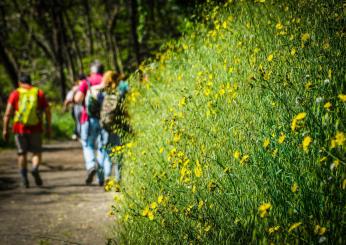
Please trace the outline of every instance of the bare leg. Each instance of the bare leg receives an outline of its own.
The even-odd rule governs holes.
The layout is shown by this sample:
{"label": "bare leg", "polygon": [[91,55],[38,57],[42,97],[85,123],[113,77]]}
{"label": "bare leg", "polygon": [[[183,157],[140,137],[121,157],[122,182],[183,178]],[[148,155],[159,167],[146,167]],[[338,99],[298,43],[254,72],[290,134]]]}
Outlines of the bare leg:
{"label": "bare leg", "polygon": [[32,166],[33,170],[38,169],[38,168],[41,163],[42,154],[40,153],[33,153],[32,160]]}
{"label": "bare leg", "polygon": [[17,162],[18,160],[18,165],[20,172],[21,177],[22,179],[22,183],[24,187],[29,188],[29,182],[27,176],[27,154],[26,153],[18,155]]}
{"label": "bare leg", "polygon": [[42,186],[43,183],[39,173],[39,171],[38,169],[41,162],[41,153],[33,153],[32,162],[32,174],[35,180],[36,185],[38,186]]}
{"label": "bare leg", "polygon": [[18,155],[17,162],[18,160],[18,166],[20,170],[23,169],[27,169],[27,154],[25,153],[26,154],[22,154]]}

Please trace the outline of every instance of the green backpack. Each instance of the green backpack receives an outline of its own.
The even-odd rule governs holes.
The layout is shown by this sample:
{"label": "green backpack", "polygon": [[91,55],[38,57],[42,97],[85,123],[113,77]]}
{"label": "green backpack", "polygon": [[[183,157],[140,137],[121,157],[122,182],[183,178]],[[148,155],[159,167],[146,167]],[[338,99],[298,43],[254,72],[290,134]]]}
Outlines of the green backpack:
{"label": "green backpack", "polygon": [[17,90],[19,93],[18,109],[15,113],[14,121],[17,122],[24,124],[26,126],[30,126],[37,125],[40,121],[40,115],[38,109],[38,88],[34,87],[30,89],[18,88]]}

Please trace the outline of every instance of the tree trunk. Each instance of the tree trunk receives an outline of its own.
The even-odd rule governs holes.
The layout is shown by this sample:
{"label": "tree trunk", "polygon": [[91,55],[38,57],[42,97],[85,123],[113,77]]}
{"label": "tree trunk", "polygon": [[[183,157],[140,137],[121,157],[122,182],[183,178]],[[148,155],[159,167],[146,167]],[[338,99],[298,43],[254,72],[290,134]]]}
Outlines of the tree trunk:
{"label": "tree trunk", "polygon": [[138,7],[137,0],[129,0],[130,8],[129,7],[130,11],[131,28],[131,32],[132,36],[134,53],[135,55],[137,68],[139,67],[140,63],[140,48],[139,44],[137,31],[138,19]]}
{"label": "tree trunk", "polygon": [[94,43],[92,29],[92,23],[91,25],[92,19],[90,15],[90,8],[89,1],[87,0],[83,0],[83,4],[85,13],[84,12],[86,19],[87,29],[89,44],[89,54],[92,55],[94,54]]}
{"label": "tree trunk", "polygon": [[3,42],[0,37],[0,62],[3,64],[8,75],[11,80],[12,86],[15,88],[19,87],[18,86],[18,67],[13,57],[10,53],[5,47],[4,43]]}

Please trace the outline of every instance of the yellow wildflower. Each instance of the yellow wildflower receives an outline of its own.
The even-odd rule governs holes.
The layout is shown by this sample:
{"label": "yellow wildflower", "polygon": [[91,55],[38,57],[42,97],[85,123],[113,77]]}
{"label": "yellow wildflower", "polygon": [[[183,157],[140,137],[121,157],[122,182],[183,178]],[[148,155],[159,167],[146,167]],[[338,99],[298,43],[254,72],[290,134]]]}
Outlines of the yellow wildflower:
{"label": "yellow wildflower", "polygon": [[267,59],[270,63],[272,61],[274,56],[272,55],[274,54],[270,54],[267,58]]}
{"label": "yellow wildflower", "polygon": [[310,144],[311,144],[313,140],[310,136],[305,136],[307,137],[304,137],[302,145],[303,145],[303,150],[306,152],[308,152],[308,148]]}
{"label": "yellow wildflower", "polygon": [[290,232],[294,230],[299,227],[302,223],[303,222],[297,222],[293,224],[292,224],[289,229],[288,232]]}
{"label": "yellow wildflower", "polygon": [[198,209],[201,209],[202,208],[204,204],[203,200],[200,200],[198,205]]}
{"label": "yellow wildflower", "polygon": [[214,181],[210,181],[208,184],[207,189],[208,187],[209,192],[210,192],[214,191],[217,187],[217,185]]}
{"label": "yellow wildflower", "polygon": [[340,160],[339,159],[335,159],[337,160],[334,160],[330,167],[332,171],[333,170],[338,168],[340,164]]}
{"label": "yellow wildflower", "polygon": [[152,211],[150,209],[147,216],[149,219],[149,220],[153,220],[154,219],[154,215]]}
{"label": "yellow wildflower", "polygon": [[271,209],[272,205],[269,203],[264,203],[260,205],[258,209],[260,217],[263,218],[267,216],[269,210]]}
{"label": "yellow wildflower", "polygon": [[161,204],[163,202],[164,198],[163,194],[162,196],[161,194],[158,198],[157,202],[159,203],[157,204]]}
{"label": "yellow wildflower", "polygon": [[206,223],[204,230],[207,234],[210,230],[211,230],[212,226],[207,224]]}
{"label": "yellow wildflower", "polygon": [[306,82],[304,86],[306,90],[310,90],[308,89],[312,88],[313,84],[311,81],[308,81],[307,84]]}
{"label": "yellow wildflower", "polygon": [[331,102],[327,102],[326,104],[325,102],[324,108],[328,110],[330,110],[332,106]]}
{"label": "yellow wildflower", "polygon": [[283,28],[283,26],[281,22],[280,22],[276,24],[275,28],[278,30],[284,29]]}
{"label": "yellow wildflower", "polygon": [[281,144],[283,143],[286,137],[284,133],[281,133],[281,134],[278,140],[278,143]]}
{"label": "yellow wildflower", "polygon": [[150,208],[153,210],[157,209],[158,205],[156,202],[154,202],[150,204]]}
{"label": "yellow wildflower", "polygon": [[338,97],[342,102],[346,102],[346,95],[344,94],[339,94]]}
{"label": "yellow wildflower", "polygon": [[175,142],[179,142],[181,137],[180,134],[174,134],[173,142],[174,141]]}
{"label": "yellow wildflower", "polygon": [[142,212],[142,216],[146,217],[147,215],[148,217],[148,214],[150,210],[149,211],[149,207],[148,204]]}
{"label": "yellow wildflower", "polygon": [[268,138],[266,138],[263,143],[263,148],[266,149],[269,145],[270,143],[270,139]]}
{"label": "yellow wildflower", "polygon": [[344,179],[342,183],[342,189],[345,190],[346,188],[346,179]]}
{"label": "yellow wildflower", "polygon": [[295,193],[298,191],[298,184],[295,182],[294,182],[291,188],[291,190],[294,194]]}
{"label": "yellow wildflower", "polygon": [[240,157],[240,152],[238,150],[234,152],[233,156],[235,159],[239,159]]}
{"label": "yellow wildflower", "polygon": [[280,229],[280,226],[276,226],[274,227],[270,227],[268,230],[269,234],[272,234]]}
{"label": "yellow wildflower", "polygon": [[276,157],[277,153],[278,153],[278,149],[276,148],[275,148],[272,153],[272,156],[275,157]]}
{"label": "yellow wildflower", "polygon": [[343,145],[346,139],[345,136],[346,135],[342,132],[337,132],[335,136],[335,143],[339,146],[343,146]]}
{"label": "yellow wildflower", "polygon": [[309,33],[305,33],[301,35],[301,41],[304,42],[305,42],[310,39],[310,37]]}
{"label": "yellow wildflower", "polygon": [[296,48],[292,48],[290,52],[290,53],[293,57],[295,55],[297,51]]}
{"label": "yellow wildflower", "polygon": [[292,132],[293,130],[294,132],[297,127],[297,123],[302,120],[306,117],[306,113],[304,112],[302,112],[298,114],[293,118],[291,125]]}
{"label": "yellow wildflower", "polygon": [[320,236],[324,234],[327,230],[325,227],[322,227],[318,225],[316,225],[314,231],[314,232],[316,235],[320,235]]}
{"label": "yellow wildflower", "polygon": [[196,160],[196,165],[194,169],[195,176],[197,177],[201,177],[203,173],[202,171],[202,167],[198,160]]}
{"label": "yellow wildflower", "polygon": [[184,107],[186,104],[186,97],[182,97],[179,102],[179,106],[182,107]]}
{"label": "yellow wildflower", "polygon": [[242,164],[246,163],[249,159],[249,155],[245,154],[247,155],[245,155],[241,158],[240,163]]}
{"label": "yellow wildflower", "polygon": [[159,150],[160,153],[163,153],[164,149],[162,146]]}

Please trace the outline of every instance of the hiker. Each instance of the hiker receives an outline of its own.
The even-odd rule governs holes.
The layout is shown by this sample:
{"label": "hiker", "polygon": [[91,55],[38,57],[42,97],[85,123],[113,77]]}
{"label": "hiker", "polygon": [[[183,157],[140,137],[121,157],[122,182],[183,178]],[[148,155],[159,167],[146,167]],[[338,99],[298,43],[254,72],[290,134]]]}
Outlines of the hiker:
{"label": "hiker", "polygon": [[[99,178],[104,181],[106,187],[111,176],[112,164],[112,158],[110,154],[113,147],[121,145],[120,136],[118,131],[123,125],[124,113],[123,101],[128,88],[127,83],[121,80],[124,78],[123,74],[111,71],[107,71],[104,75],[101,84],[99,85],[102,91],[100,97],[101,106],[100,119],[101,132],[99,140],[99,144],[101,144],[101,149],[102,153],[98,159],[100,176]],[[113,159],[115,159],[115,181],[119,185],[121,177],[120,172],[122,155],[116,155]]]}
{"label": "hiker", "polygon": [[42,114],[45,113],[46,121],[45,128],[48,138],[50,136],[51,124],[51,115],[49,105],[42,90],[39,89],[31,85],[31,79],[29,75],[23,75],[19,80],[19,87],[11,93],[8,99],[7,105],[3,120],[3,137],[6,142],[9,136],[8,128],[11,116],[14,114],[13,123],[13,131],[18,154],[18,158],[17,159],[23,187],[29,188],[29,182],[27,174],[27,153],[32,151],[32,168],[31,172],[37,186],[42,186],[43,182],[39,173],[39,167],[41,162],[42,144],[42,134],[43,130],[42,123]]}
{"label": "hiker", "polygon": [[[96,173],[97,167],[96,155],[94,151],[97,142],[96,142],[101,132],[99,121],[100,105],[93,100],[93,87],[97,85],[101,84],[102,80],[104,67],[99,61],[94,61],[90,67],[91,75],[81,82],[79,89],[76,93],[74,97],[74,103],[83,103],[83,108],[80,121],[81,125],[81,140],[87,175],[85,180],[86,186],[91,184]],[[97,148],[98,154],[102,154],[101,147],[98,143]],[[102,180],[99,180],[99,184],[103,185]]]}
{"label": "hiker", "polygon": [[82,81],[85,80],[86,76],[82,73],[81,73],[78,78],[78,79],[75,84],[67,94],[65,98],[63,110],[66,111],[69,105],[72,105],[71,110],[71,115],[74,121],[75,125],[72,137],[71,136],[72,140],[75,140],[80,139],[81,127],[80,121],[83,108],[82,105],[78,104],[79,103],[74,103],[74,97],[76,93],[79,89],[79,87]]}

